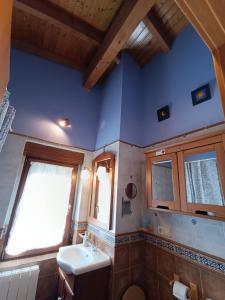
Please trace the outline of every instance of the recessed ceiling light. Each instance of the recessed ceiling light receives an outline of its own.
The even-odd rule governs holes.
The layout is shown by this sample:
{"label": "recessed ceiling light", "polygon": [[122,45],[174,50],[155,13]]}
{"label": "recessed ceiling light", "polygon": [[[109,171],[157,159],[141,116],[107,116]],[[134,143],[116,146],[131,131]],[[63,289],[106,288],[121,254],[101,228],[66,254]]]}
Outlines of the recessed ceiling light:
{"label": "recessed ceiling light", "polygon": [[61,118],[63,119],[59,119],[58,123],[60,127],[65,128],[70,128],[71,126],[71,124],[69,118]]}

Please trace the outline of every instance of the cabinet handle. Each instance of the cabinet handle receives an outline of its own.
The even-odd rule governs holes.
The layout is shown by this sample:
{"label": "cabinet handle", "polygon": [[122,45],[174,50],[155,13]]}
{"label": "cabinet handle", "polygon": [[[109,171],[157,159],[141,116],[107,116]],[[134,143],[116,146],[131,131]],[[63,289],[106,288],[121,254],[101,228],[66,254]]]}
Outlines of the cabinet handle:
{"label": "cabinet handle", "polygon": [[158,205],[157,204],[157,208],[169,210],[169,207],[168,206]]}

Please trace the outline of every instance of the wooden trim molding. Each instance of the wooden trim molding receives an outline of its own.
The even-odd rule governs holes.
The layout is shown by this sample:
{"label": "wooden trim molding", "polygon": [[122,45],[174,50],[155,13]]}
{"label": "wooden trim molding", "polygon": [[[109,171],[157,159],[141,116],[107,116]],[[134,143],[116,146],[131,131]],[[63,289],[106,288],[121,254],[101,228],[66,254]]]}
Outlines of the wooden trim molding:
{"label": "wooden trim molding", "polygon": [[[146,165],[147,192],[148,206],[149,207],[155,207],[155,208],[163,206],[167,207],[168,209],[175,210],[180,210],[180,202],[179,187],[178,174],[177,157],[175,153],[171,153],[173,154],[162,155],[157,157],[147,158]],[[161,199],[154,199],[153,197],[153,193],[152,172],[152,164],[156,162],[162,162],[165,161],[171,161],[172,167],[172,177],[173,191],[173,195],[174,199],[169,199],[165,201]]]}
{"label": "wooden trim molding", "polygon": [[225,5],[223,1],[209,0],[174,0],[183,13],[187,18],[202,38],[203,40],[209,48],[212,51],[222,46],[225,42],[225,32],[224,15],[220,13],[225,10]]}
{"label": "wooden trim molding", "polygon": [[[91,190],[89,200],[89,207],[88,222],[94,225],[98,226],[107,230],[110,230],[112,227],[113,208],[114,191],[114,184],[115,164],[115,156],[113,153],[109,152],[104,152],[98,156],[93,160],[92,165],[92,171]],[[96,199],[98,192],[97,188],[97,184],[94,183],[97,182],[97,181],[95,169],[96,169],[96,165],[100,163],[105,161],[109,162],[110,173],[111,177],[111,181],[110,210],[110,214],[109,219],[107,224],[105,223],[100,222],[97,218],[94,217],[92,209],[93,201],[96,201]]]}
{"label": "wooden trim molding", "polygon": [[217,132],[213,132],[208,134],[201,134],[201,135],[190,138],[190,137],[185,138],[184,137],[182,141],[174,142],[169,143],[171,144],[165,145],[161,144],[163,145],[156,146],[156,147],[145,152],[145,156],[148,157],[153,157],[155,156],[157,151],[162,149],[164,150],[164,154],[167,154],[176,152],[189,149],[200,146],[207,145],[223,141],[223,137],[224,129]]}
{"label": "wooden trim molding", "polygon": [[218,85],[221,99],[221,103],[222,105],[224,116],[225,114],[225,43],[224,45],[217,49],[212,52],[213,61]]}
{"label": "wooden trim molding", "polygon": [[0,46],[1,44],[0,51],[0,103],[1,103],[8,84],[9,77],[10,61],[10,54],[11,32],[11,27],[12,11],[13,1],[11,0],[3,1],[5,0],[0,0]]}
{"label": "wooden trim molding", "polygon": [[55,147],[47,146],[41,144],[29,142],[27,142],[25,146],[24,153],[25,156],[28,157],[35,159],[45,160],[57,163],[57,162],[66,165],[74,166],[82,164],[84,159],[84,154],[78,152],[61,149]]}

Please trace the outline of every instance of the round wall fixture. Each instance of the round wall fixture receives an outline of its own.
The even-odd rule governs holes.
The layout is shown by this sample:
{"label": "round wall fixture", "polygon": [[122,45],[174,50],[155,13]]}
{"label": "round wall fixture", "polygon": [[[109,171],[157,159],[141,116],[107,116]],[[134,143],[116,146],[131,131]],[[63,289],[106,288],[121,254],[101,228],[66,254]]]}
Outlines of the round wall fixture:
{"label": "round wall fixture", "polygon": [[136,197],[137,193],[137,188],[135,184],[133,183],[128,183],[125,189],[126,197],[127,195],[128,199],[134,199]]}

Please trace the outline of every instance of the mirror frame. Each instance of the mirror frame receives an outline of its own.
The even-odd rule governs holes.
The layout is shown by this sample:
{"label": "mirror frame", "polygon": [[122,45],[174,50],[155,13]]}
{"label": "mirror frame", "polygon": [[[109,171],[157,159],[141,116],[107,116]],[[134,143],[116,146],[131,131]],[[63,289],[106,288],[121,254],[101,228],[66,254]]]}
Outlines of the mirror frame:
{"label": "mirror frame", "polygon": [[[108,230],[112,229],[113,210],[114,188],[114,184],[115,164],[115,156],[116,155],[111,152],[103,152],[103,153],[99,155],[93,160],[92,165],[92,171],[91,188],[89,200],[89,206],[88,221],[92,224]],[[112,175],[111,183],[110,208],[110,215],[109,220],[107,224],[102,222],[98,220],[92,216],[92,207],[93,195],[96,194],[96,189],[94,192],[94,182],[96,175],[95,169],[95,165],[100,162],[104,162],[105,161],[109,161],[109,163]]]}
{"label": "mirror frame", "polygon": [[[180,201],[179,188],[178,169],[176,153],[170,153],[172,154],[167,154],[149,158],[147,158],[146,163],[146,174],[147,192],[148,208],[158,208],[159,206],[166,207],[170,210],[175,210],[179,211],[180,209]],[[172,163],[172,180],[173,186],[174,200],[168,201],[164,201],[160,199],[153,199],[152,194],[152,163],[157,162],[165,161],[166,160],[170,160]]]}
{"label": "mirror frame", "polygon": [[213,212],[215,212],[217,217],[225,218],[225,206],[222,206],[210,204],[203,204],[189,203],[187,200],[186,183],[184,163],[185,157],[187,155],[197,154],[212,151],[216,153],[217,158],[217,162],[218,174],[220,177],[223,194],[225,194],[225,159],[223,146],[222,142],[214,144],[192,148],[193,149],[178,152],[178,157],[179,171],[180,175],[179,178],[180,182],[181,204],[181,210],[184,212],[189,212],[194,213],[198,210]]}
{"label": "mirror frame", "polygon": [[[126,185],[125,190],[126,197],[130,200],[132,200],[136,198],[137,194],[138,193],[136,184],[132,182],[130,182]],[[135,186],[136,192],[134,196],[133,197],[129,197],[127,192],[128,186],[128,185],[132,185],[131,184]]]}

